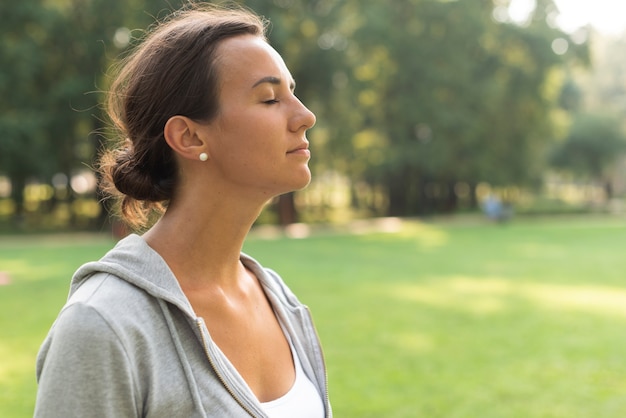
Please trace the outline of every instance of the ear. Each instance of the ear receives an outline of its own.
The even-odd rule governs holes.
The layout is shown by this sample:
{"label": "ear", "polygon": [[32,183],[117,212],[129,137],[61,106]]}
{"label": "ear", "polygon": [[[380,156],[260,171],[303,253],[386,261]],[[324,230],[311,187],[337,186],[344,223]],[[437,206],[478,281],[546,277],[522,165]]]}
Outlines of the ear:
{"label": "ear", "polygon": [[177,115],[171,117],[166,123],[164,130],[164,136],[167,143],[180,157],[193,160],[198,160],[201,153],[208,153],[208,147],[199,132],[200,125],[196,122],[187,117]]}

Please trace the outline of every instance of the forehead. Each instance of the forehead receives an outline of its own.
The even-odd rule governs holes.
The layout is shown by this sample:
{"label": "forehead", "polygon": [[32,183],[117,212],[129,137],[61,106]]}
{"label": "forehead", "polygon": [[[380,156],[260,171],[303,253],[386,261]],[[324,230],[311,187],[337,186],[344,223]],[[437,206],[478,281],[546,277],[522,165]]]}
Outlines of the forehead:
{"label": "forehead", "polygon": [[270,76],[284,79],[287,84],[291,83],[291,76],[280,54],[263,39],[257,36],[249,35],[244,35],[225,39],[219,46],[217,52],[219,78],[223,87],[234,84],[243,88],[252,88],[259,79]]}

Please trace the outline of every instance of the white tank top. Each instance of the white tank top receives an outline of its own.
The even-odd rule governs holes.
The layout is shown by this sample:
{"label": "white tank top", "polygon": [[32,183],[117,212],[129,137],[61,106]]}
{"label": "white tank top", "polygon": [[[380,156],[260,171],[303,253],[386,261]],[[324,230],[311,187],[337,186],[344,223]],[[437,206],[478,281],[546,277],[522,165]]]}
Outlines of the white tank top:
{"label": "white tank top", "polygon": [[302,368],[300,360],[290,342],[290,346],[294,362],[296,375],[294,384],[288,392],[280,398],[267,402],[261,403],[263,411],[271,418],[325,418],[323,402],[313,383],[305,374]]}

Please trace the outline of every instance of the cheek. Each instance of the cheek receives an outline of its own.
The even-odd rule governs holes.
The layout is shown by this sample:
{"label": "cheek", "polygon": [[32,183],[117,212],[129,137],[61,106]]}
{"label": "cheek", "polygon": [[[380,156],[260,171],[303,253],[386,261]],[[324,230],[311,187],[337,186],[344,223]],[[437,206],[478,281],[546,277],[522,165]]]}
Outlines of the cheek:
{"label": "cheek", "polygon": [[228,114],[223,114],[220,123],[220,130],[215,157],[219,160],[224,170],[260,170],[264,171],[271,170],[280,164],[280,159],[284,157],[286,152],[281,144],[281,137],[276,131],[276,123],[268,119],[267,115],[257,112],[246,111],[242,109],[238,112],[230,108]]}
{"label": "cheek", "polygon": [[234,140],[240,143],[236,146],[232,146],[232,144],[228,147],[228,151],[222,154],[224,167],[225,171],[230,171],[233,175],[260,176],[264,172],[271,171],[277,164],[277,156],[270,153],[268,147],[260,146],[260,143],[253,140],[256,138],[251,138],[252,140]]}

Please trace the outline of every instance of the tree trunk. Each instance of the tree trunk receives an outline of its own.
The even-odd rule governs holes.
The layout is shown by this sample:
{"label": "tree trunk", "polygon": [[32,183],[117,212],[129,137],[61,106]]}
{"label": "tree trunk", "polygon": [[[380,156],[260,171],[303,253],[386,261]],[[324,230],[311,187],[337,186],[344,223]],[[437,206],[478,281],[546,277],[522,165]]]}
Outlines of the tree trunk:
{"label": "tree trunk", "polygon": [[473,209],[477,209],[479,206],[478,198],[476,192],[477,184],[474,182],[469,182],[470,191],[469,195],[470,199],[470,208]]}
{"label": "tree trunk", "polygon": [[406,194],[404,183],[400,181],[396,181],[387,185],[388,195],[388,199],[389,203],[387,211],[388,216],[405,216],[407,203]]}
{"label": "tree trunk", "polygon": [[458,208],[458,197],[455,190],[455,181],[449,181],[446,183],[447,189],[447,193],[445,197],[444,212],[451,213],[455,212]]}
{"label": "tree trunk", "polygon": [[15,176],[15,175],[11,177],[11,197],[15,205],[15,211],[13,215],[15,226],[22,227],[24,220],[24,192],[26,183],[26,179],[22,176]]}
{"label": "tree trunk", "polygon": [[604,190],[606,195],[606,199],[610,201],[613,197],[613,189],[611,180],[605,180],[604,185]]}
{"label": "tree trunk", "polygon": [[294,191],[286,194],[280,195],[277,206],[278,216],[280,225],[285,226],[291,224],[296,223],[298,218],[297,213],[296,206],[295,208]]}

